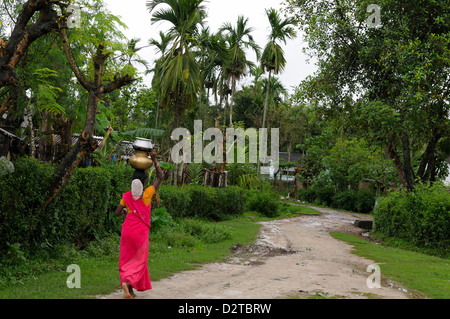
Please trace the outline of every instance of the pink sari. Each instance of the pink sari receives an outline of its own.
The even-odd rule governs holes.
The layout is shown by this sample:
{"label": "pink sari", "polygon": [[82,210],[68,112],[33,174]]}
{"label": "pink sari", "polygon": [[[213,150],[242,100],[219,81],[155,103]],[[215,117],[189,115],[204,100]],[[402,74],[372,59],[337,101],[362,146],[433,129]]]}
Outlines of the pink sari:
{"label": "pink sari", "polygon": [[121,243],[119,263],[119,271],[121,279],[121,286],[126,280],[135,289],[139,291],[144,291],[152,289],[147,263],[148,257],[151,203],[148,207],[144,203],[141,198],[134,202],[131,191],[122,196],[126,204],[130,209],[122,226]]}

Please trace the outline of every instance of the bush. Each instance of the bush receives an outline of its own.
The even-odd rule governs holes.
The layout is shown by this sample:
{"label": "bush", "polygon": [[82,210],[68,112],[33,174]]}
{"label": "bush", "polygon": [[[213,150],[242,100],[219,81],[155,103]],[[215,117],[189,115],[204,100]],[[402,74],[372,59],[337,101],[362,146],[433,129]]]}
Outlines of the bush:
{"label": "bush", "polygon": [[351,211],[355,211],[356,203],[356,197],[357,199],[356,191],[352,190],[347,190],[345,191],[339,192],[334,195],[332,199],[332,207],[337,209],[341,209]]}
{"label": "bush", "polygon": [[180,230],[180,229],[168,227],[162,232],[155,233],[150,236],[150,243],[152,246],[156,244],[157,248],[159,245],[159,250],[163,250],[167,248],[174,248],[193,247],[198,241],[198,239],[191,235]]}
{"label": "bush", "polygon": [[319,205],[330,206],[332,205],[333,197],[335,194],[335,190],[333,186],[322,186],[314,185],[306,189],[300,189],[297,194],[297,198],[302,201],[310,203],[314,203]]}
{"label": "bush", "polygon": [[299,189],[297,193],[297,198],[301,201],[309,203],[313,203],[314,202],[316,198],[316,194],[312,188],[306,188],[304,189]]}
{"label": "bush", "polygon": [[255,211],[267,217],[277,217],[280,213],[279,194],[267,187],[258,188],[252,189],[248,192],[247,204],[248,210]]}
{"label": "bush", "polygon": [[236,186],[229,186],[226,188],[222,188],[216,189],[217,195],[216,208],[214,216],[216,220],[224,220],[232,216],[238,216],[243,214],[245,209],[246,193],[244,189],[240,187]]}
{"label": "bush", "polygon": [[[111,182],[111,174],[107,169],[90,167],[83,169],[77,169],[72,176],[69,182],[55,199],[50,204],[47,211],[53,213],[47,215],[45,237],[66,242],[74,242],[78,247],[83,248],[87,246],[91,240],[103,238],[110,230],[105,227],[105,223],[110,205],[110,194],[112,189]],[[120,202],[116,200],[116,206]]]}
{"label": "bush", "polygon": [[189,207],[191,204],[189,193],[184,188],[180,188],[176,186],[167,186],[163,185],[159,187],[158,192],[161,200],[161,204],[167,211],[170,214],[175,218],[184,217],[188,216],[189,212]]}
{"label": "bush", "polygon": [[164,185],[159,188],[158,193],[161,199],[161,204],[174,218],[187,217],[194,217],[205,218],[215,220],[223,220],[229,217],[238,215],[244,213],[245,197],[245,193],[243,189],[239,187],[217,188],[208,187],[197,185],[186,185],[181,187],[173,186],[166,186]]}
{"label": "bush", "polygon": [[302,201],[331,207],[366,214],[371,213],[375,204],[376,194],[372,191],[360,190],[362,191],[348,190],[335,192],[334,187],[330,186],[320,186],[314,185],[306,189],[300,189],[297,194],[297,198]]}
{"label": "bush", "polygon": [[360,213],[367,214],[371,213],[373,210],[375,205],[376,197],[376,193],[371,191],[361,190],[356,194],[355,207],[355,211]]}
{"label": "bush", "polygon": [[321,205],[329,206],[332,204],[334,193],[335,195],[335,190],[333,186],[325,186],[323,187],[313,187],[313,190],[315,194],[314,197],[315,197],[314,202],[315,202]]}
{"label": "bush", "polygon": [[437,183],[432,186],[424,185],[417,185],[414,191],[410,192],[404,190],[400,190],[391,192],[385,197],[380,199],[374,210],[374,218],[375,230],[385,236],[399,238],[405,240],[417,247],[439,250],[441,253],[448,254],[450,249],[450,194],[443,185]]}
{"label": "bush", "polygon": [[46,197],[54,169],[52,165],[33,159],[24,157],[15,161],[15,172],[3,177],[0,181],[0,236],[5,239],[0,242],[0,252],[10,251],[13,244],[20,243],[20,250],[28,253],[32,252],[37,254],[41,252],[53,250],[55,246],[74,243],[80,248],[86,247],[92,240],[106,237],[110,234],[119,234],[122,220],[114,216],[115,209],[119,203],[122,194],[129,190],[129,186],[131,181],[132,171],[129,167],[119,165],[90,168],[77,168],[64,188],[50,204],[44,212],[39,210]]}
{"label": "bush", "polygon": [[333,197],[332,207],[360,213],[364,213],[366,214],[371,213],[374,207],[375,203],[376,194],[373,192],[363,190],[361,191],[348,190],[336,193]]}
{"label": "bush", "polygon": [[36,243],[40,245],[44,238],[40,231],[45,224],[47,214],[36,211],[44,202],[47,192],[47,188],[53,172],[53,167],[48,164],[41,164],[38,160],[27,158],[21,158],[14,163],[15,169],[14,173],[4,176],[0,180],[0,235],[2,239],[0,242],[0,251],[4,252],[10,250],[9,246],[18,243],[22,250],[28,251],[31,244]]}
{"label": "bush", "polygon": [[163,228],[163,231],[150,234],[150,242],[152,246],[152,251],[156,250],[159,251],[169,248],[175,248],[192,247],[196,245],[196,243],[202,242],[208,244],[220,242],[231,238],[231,229],[225,226],[212,223],[203,220],[188,218],[183,218],[175,221],[169,226]]}
{"label": "bush", "polygon": [[160,208],[152,209],[151,216],[151,231],[154,232],[158,231],[164,227],[169,225],[172,221],[172,216],[168,213],[166,209],[162,207],[163,208]]}
{"label": "bush", "polygon": [[188,216],[192,217],[209,218],[215,219],[216,215],[217,215],[216,210],[218,209],[216,204],[219,202],[217,194],[218,194],[218,190],[211,187],[206,187],[199,185],[190,185],[188,186],[184,186],[183,188],[187,193],[190,199],[190,204],[188,207]]}

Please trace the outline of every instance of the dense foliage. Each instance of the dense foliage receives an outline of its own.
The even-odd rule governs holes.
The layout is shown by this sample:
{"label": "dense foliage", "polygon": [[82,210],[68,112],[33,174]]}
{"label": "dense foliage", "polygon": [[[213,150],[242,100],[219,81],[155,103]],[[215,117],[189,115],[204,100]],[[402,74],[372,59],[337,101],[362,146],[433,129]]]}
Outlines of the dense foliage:
{"label": "dense foliage", "polygon": [[[79,0],[83,8],[83,29],[60,28],[67,16],[57,1],[4,1],[0,9],[0,125],[11,132],[0,136],[0,156],[11,156],[16,171],[0,179],[0,260],[19,261],[27,253],[53,252],[65,244],[84,248],[120,232],[121,219],[112,216],[121,196],[129,187],[131,169],[119,159],[124,147],[119,142],[140,137],[157,137],[159,155],[170,161],[170,131],[175,127],[185,127],[192,132],[194,119],[203,119],[204,128],[280,128],[280,152],[301,154],[300,160],[279,165],[292,171],[301,187],[294,196],[303,201],[361,213],[372,213],[378,197],[391,187],[406,188],[410,191],[398,190],[379,200],[374,213],[377,231],[387,236],[402,238],[417,246],[448,251],[449,218],[448,192],[438,184],[429,187],[420,183],[441,181],[449,172],[445,159],[450,156],[449,86],[450,54],[449,1],[420,0],[415,2],[382,0],[382,25],[371,29],[366,22],[368,1],[285,0],[284,12],[278,8],[265,10],[270,30],[263,52],[254,37],[255,30],[247,17],[241,16],[233,23],[225,21],[215,34],[206,24],[208,2],[201,0],[148,0],[149,23],[169,22],[170,29],[148,43],[161,55],[152,68],[136,54],[146,46],[137,45],[141,39],[126,39],[122,31],[124,23],[107,10],[107,0]],[[227,237],[227,230],[206,226],[194,218],[217,221],[241,215],[248,209],[270,218],[280,214],[279,193],[263,182],[254,163],[192,163],[187,165],[188,179],[167,176],[172,184],[191,183],[182,187],[162,185],[158,192],[162,202],[152,213],[152,236],[163,237],[159,231],[176,219],[183,220],[164,235],[164,242],[172,246],[192,244],[198,239],[212,241]],[[308,55],[317,61],[317,71],[299,84],[291,95],[276,76],[288,65],[282,46],[296,35],[301,30]],[[227,174],[229,187],[222,189],[199,186],[204,169]],[[95,153],[97,167],[72,169],[89,153]],[[151,85],[147,86],[137,68],[138,64],[154,75]],[[24,26],[33,22],[36,28],[45,27],[30,40]],[[94,134],[108,138],[100,151],[92,141]],[[21,81],[16,87],[6,75],[11,74]],[[249,49],[255,53],[258,63],[249,60]],[[183,163],[167,174],[183,171]],[[72,139],[75,133],[82,137],[75,144]]]}
{"label": "dense foliage", "polygon": [[418,185],[413,192],[408,192],[404,190],[400,190],[391,192],[385,197],[379,200],[374,212],[375,230],[387,237],[392,237],[399,238],[408,242],[414,246],[435,250],[441,254],[450,254],[450,194],[449,190],[440,184],[435,184],[430,187],[429,185]]}
{"label": "dense foliage", "polygon": [[122,194],[129,189],[132,171],[129,167],[111,166],[76,169],[72,178],[56,200],[44,211],[38,210],[46,195],[48,182],[51,177],[53,167],[49,165],[30,158],[21,158],[15,162],[15,172],[2,178],[0,182],[0,192],[2,199],[0,203],[0,236],[5,239],[1,241],[0,251],[4,252],[9,250],[10,246],[18,243],[23,251],[38,253],[42,250],[51,250],[55,245],[66,244],[75,244],[81,248],[86,247],[90,241],[102,238],[112,233],[120,234],[121,219],[114,217],[114,212],[120,200]]}
{"label": "dense foliage", "polygon": [[181,217],[194,217],[205,218],[213,220],[223,220],[235,216],[243,215],[246,199],[245,194],[245,190],[237,186],[232,186],[225,188],[219,188],[205,187],[198,185],[187,185],[182,187],[162,185],[158,191],[161,199],[161,203],[174,218]]}

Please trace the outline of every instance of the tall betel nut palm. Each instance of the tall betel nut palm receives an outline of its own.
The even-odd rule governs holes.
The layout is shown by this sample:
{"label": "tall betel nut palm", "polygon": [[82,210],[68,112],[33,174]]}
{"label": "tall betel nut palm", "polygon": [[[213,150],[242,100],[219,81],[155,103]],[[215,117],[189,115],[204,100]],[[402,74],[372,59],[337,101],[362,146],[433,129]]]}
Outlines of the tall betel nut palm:
{"label": "tall betel nut palm", "polygon": [[265,103],[264,108],[263,127],[265,127],[269,97],[271,77],[272,73],[277,75],[283,71],[286,65],[286,60],[284,55],[284,51],[278,42],[280,41],[286,44],[287,39],[293,39],[296,35],[295,31],[293,27],[294,20],[291,18],[282,19],[278,12],[274,8],[266,9],[266,13],[271,27],[271,31],[268,37],[269,42],[267,43],[260,60],[262,70],[269,72]]}
{"label": "tall betel nut palm", "polygon": [[196,34],[206,15],[205,7],[202,4],[203,0],[155,0],[146,2],[152,16],[151,23],[162,22],[168,22],[172,25],[168,32],[174,37],[170,47],[161,58],[161,64],[155,71],[155,81],[159,90],[161,106],[171,108],[174,112],[174,128],[178,126],[179,116],[183,114],[185,110],[195,106],[199,89],[199,84],[200,80],[199,75],[199,66],[192,51],[193,43],[193,35]]}
{"label": "tall betel nut palm", "polygon": [[251,34],[254,30],[252,27],[248,27],[248,18],[244,18],[243,16],[239,16],[235,28],[228,22],[223,25],[220,29],[220,32],[226,31],[226,38],[229,45],[230,54],[230,58],[224,68],[224,75],[226,75],[228,79],[228,87],[231,81],[231,88],[230,119],[230,126],[233,126],[233,122],[232,118],[233,112],[233,105],[234,95],[236,91],[236,82],[246,73],[247,69],[251,69],[255,67],[251,61],[247,60],[246,54],[244,49],[251,48],[255,53],[258,59],[260,55],[260,48],[254,40]]}

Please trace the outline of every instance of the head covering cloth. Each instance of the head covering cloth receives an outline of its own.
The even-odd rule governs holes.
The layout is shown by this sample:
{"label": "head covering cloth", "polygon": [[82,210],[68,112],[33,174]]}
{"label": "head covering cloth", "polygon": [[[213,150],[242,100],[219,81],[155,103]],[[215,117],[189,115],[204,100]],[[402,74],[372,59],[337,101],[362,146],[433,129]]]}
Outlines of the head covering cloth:
{"label": "head covering cloth", "polygon": [[134,179],[132,182],[131,189],[133,200],[136,201],[140,199],[143,193],[143,186],[142,182],[138,179]]}

